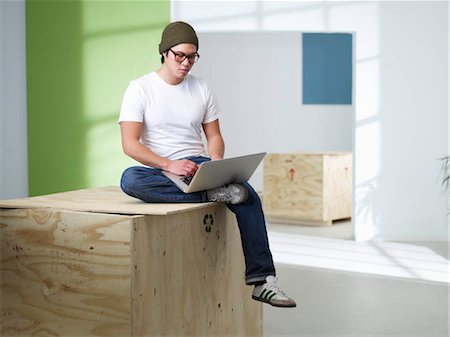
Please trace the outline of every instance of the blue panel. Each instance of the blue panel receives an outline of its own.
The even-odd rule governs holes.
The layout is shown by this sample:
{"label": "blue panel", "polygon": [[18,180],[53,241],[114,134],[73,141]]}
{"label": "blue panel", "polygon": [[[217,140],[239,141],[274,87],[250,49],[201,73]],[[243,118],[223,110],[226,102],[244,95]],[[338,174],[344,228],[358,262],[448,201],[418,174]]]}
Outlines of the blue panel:
{"label": "blue panel", "polygon": [[352,35],[348,33],[303,33],[303,104],[352,104]]}

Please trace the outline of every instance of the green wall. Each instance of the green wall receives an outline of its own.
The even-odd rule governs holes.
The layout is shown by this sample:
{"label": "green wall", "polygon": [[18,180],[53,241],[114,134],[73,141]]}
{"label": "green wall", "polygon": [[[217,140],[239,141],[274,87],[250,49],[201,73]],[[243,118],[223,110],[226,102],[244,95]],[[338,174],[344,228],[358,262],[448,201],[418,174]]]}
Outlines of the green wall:
{"label": "green wall", "polygon": [[29,186],[30,196],[98,186],[118,185],[122,171],[135,163],[121,152],[120,131],[117,121],[122,98],[129,81],[155,69],[160,65],[158,46],[162,29],[170,20],[170,1],[32,1],[26,3],[28,124]]}

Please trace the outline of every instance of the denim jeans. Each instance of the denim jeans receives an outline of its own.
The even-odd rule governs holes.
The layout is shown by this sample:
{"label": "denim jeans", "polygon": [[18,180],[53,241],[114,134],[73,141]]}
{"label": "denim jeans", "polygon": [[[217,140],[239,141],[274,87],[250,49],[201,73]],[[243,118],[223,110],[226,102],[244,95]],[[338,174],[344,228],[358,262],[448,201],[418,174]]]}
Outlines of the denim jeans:
{"label": "denim jeans", "polygon": [[[241,238],[246,267],[245,274],[245,283],[252,284],[265,280],[267,276],[271,275],[275,276],[275,270],[272,257],[269,246],[264,216],[260,199],[252,187],[248,183],[244,183],[250,195],[246,202],[237,205],[227,204],[227,206],[236,216]],[[134,166],[125,170],[122,176],[121,183],[121,187],[124,192],[129,195],[149,203],[187,203],[206,202],[207,198],[206,191],[187,193],[182,192],[174,183],[161,173],[160,169],[138,166]],[[193,161],[198,164],[211,159],[204,157],[189,157],[188,159]]]}

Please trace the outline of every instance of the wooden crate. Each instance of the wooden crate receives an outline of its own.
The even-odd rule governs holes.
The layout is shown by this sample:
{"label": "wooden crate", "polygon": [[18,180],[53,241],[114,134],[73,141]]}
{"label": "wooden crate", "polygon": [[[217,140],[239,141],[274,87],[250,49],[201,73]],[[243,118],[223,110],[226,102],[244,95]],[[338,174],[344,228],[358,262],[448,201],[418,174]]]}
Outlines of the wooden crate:
{"label": "wooden crate", "polygon": [[239,233],[234,217],[223,204],[215,203],[194,204],[146,204],[126,196],[116,188],[98,188],[23,199],[0,201],[0,238],[1,242],[0,281],[0,302],[1,336],[189,336],[262,336],[262,304],[251,299],[251,288],[244,284],[244,264]]}
{"label": "wooden crate", "polygon": [[264,173],[263,204],[267,219],[272,222],[291,223],[296,223],[308,225],[331,225],[332,221],[351,217],[352,204],[352,153],[345,152],[343,153],[310,153],[268,154],[264,160]]}

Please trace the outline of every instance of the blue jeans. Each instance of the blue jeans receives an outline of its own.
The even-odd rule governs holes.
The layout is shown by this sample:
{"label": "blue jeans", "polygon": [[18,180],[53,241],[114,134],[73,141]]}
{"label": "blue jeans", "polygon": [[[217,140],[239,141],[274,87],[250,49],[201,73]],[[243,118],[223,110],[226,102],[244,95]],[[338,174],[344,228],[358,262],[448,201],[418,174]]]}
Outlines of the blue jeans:
{"label": "blue jeans", "polygon": [[[226,205],[236,216],[241,238],[245,261],[246,268],[245,273],[245,283],[252,284],[265,280],[267,276],[271,275],[275,276],[275,270],[272,257],[269,246],[264,216],[260,199],[252,187],[246,182],[245,186],[248,190],[249,196],[247,201],[238,205],[228,204]],[[149,203],[187,203],[206,202],[207,198],[206,191],[187,193],[182,192],[174,183],[161,173],[160,169],[137,166],[126,169],[123,173],[121,183],[121,187],[124,192],[129,195]],[[189,157],[188,159],[193,161],[198,164],[211,159],[204,157]]]}

